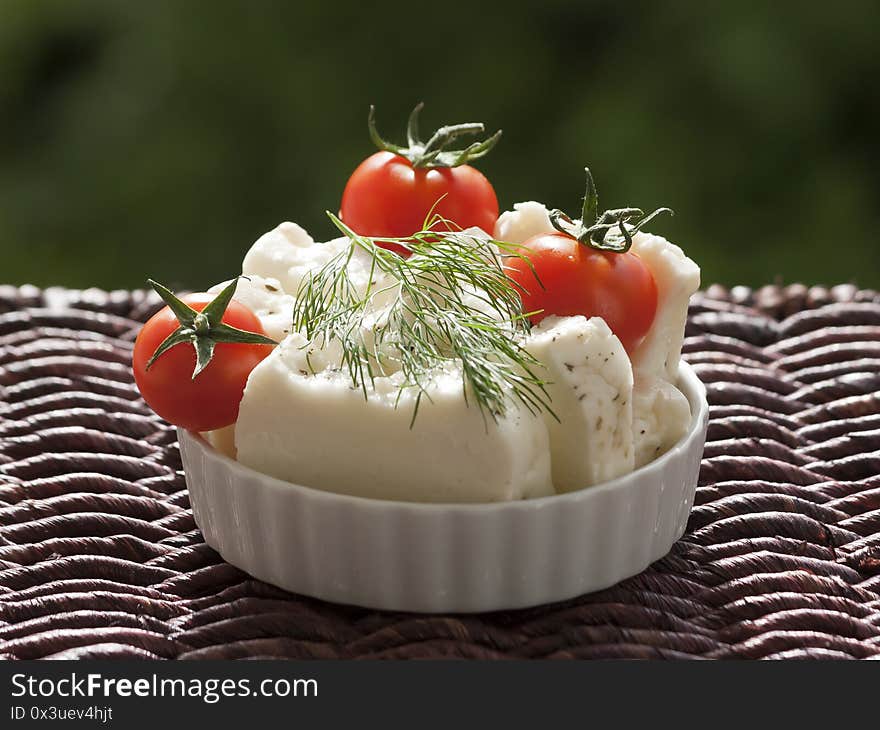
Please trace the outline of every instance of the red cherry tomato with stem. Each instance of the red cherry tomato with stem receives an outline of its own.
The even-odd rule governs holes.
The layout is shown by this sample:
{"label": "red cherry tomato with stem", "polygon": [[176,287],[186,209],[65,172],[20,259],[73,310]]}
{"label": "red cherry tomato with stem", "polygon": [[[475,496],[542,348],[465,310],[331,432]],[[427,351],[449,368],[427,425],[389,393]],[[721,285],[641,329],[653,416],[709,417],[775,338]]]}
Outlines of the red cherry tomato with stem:
{"label": "red cherry tomato with stem", "polygon": [[[500,131],[483,142],[476,142],[461,150],[447,150],[447,146],[460,136],[483,132],[484,124],[472,123],[442,127],[426,143],[419,140],[418,125],[419,104],[412,113],[408,127],[408,147],[403,147],[384,141],[375,129],[374,108],[370,110],[369,124],[370,136],[380,149],[361,163],[350,176],[343,193],[340,209],[341,220],[358,234],[374,238],[391,238],[404,239],[424,229],[427,224],[434,229],[464,229],[475,226],[492,235],[499,212],[498,201],[492,185],[484,175],[466,162],[482,157],[494,146],[500,135]],[[381,246],[407,256],[406,246],[393,242],[376,242]]]}
{"label": "red cherry tomato with stem", "polygon": [[630,250],[633,234],[659,214],[672,211],[662,207],[647,215],[639,208],[620,208],[598,213],[598,196],[591,173],[587,167],[587,187],[580,221],[574,221],[558,209],[549,212],[555,231],[538,234],[524,242],[518,252],[522,257],[510,256],[505,264],[509,276],[520,291],[524,312],[531,313],[531,321],[536,324],[548,315],[601,317],[620,340],[628,352],[632,353],[648,332],[656,315],[658,300],[657,286],[651,271],[640,257]]}
{"label": "red cherry tomato with stem", "polygon": [[633,252],[619,253],[594,250],[561,231],[536,235],[524,243],[521,252],[528,260],[513,258],[507,259],[506,270],[520,290],[524,313],[538,312],[529,318],[536,324],[548,315],[567,316],[601,316],[631,354],[647,333],[655,317],[657,305],[657,289],[653,276],[642,260]]}
{"label": "red cherry tomato with stem", "polygon": [[[203,432],[228,426],[236,421],[245,385],[252,370],[271,352],[274,342],[265,336],[260,321],[251,310],[230,297],[236,285],[234,281],[217,298],[207,294],[193,294],[177,299],[174,310],[168,305],[146,322],[136,340],[133,353],[133,370],[136,383],[145,401],[160,416],[172,424],[194,431]],[[188,317],[186,310],[202,313],[226,293],[229,297],[213,324],[194,318],[185,322],[177,316]],[[182,331],[178,342],[150,361],[169,336]],[[197,374],[197,351],[193,338],[202,337],[202,361],[198,363],[202,368]]]}

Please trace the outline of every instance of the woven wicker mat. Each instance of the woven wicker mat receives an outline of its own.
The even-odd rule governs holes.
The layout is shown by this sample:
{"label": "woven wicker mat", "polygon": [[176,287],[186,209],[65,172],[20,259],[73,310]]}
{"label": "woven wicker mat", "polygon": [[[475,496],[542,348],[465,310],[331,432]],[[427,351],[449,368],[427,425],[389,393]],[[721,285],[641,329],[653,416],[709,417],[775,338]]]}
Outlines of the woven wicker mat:
{"label": "woven wicker mat", "polygon": [[157,309],[157,299],[143,293],[0,287],[0,658],[481,657],[770,657],[865,658],[880,653],[880,295],[846,286],[824,289],[790,286],[751,290],[714,287],[694,298],[684,352],[707,386],[713,412],[696,501],[686,534],[669,555],[638,576],[605,591],[560,604],[515,612],[453,617],[380,613],[298,597],[249,578],[204,545],[189,508],[174,431],[148,411],[132,384],[129,369],[130,347],[140,322]]}

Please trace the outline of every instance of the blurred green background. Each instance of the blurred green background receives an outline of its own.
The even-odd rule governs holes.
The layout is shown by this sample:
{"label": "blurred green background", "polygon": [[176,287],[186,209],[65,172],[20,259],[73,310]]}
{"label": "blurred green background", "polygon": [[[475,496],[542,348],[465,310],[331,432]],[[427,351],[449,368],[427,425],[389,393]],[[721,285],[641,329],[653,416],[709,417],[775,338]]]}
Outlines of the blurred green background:
{"label": "blurred green background", "polygon": [[133,288],[149,275],[179,287],[199,288],[236,273],[243,253],[256,237],[282,220],[296,220],[320,239],[332,233],[322,211],[337,208],[346,177],[371,150],[365,124],[368,104],[377,104],[380,131],[401,141],[407,113],[419,99],[426,102],[422,128],[475,119],[505,130],[501,144],[479,166],[493,180],[503,209],[519,199],[537,199],[575,212],[583,191],[583,165],[592,166],[605,207],[671,205],[678,215],[652,227],[680,244],[703,266],[703,283],[846,282],[880,288],[880,249],[873,233],[880,196],[878,4],[873,0],[820,3],[544,1],[538,8],[519,1],[432,5],[421,14],[412,3],[251,2],[225,3],[1,0],[0,19],[0,282]]}

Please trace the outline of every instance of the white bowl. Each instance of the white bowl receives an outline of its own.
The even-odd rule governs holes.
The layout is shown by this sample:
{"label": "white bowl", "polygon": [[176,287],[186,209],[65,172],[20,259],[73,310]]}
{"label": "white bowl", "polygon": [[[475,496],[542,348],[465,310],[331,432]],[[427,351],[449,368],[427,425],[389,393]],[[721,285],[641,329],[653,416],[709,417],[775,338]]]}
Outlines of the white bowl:
{"label": "white bowl", "polygon": [[691,404],[692,421],[686,437],[658,459],[626,476],[575,492],[524,501],[484,504],[426,504],[378,500],[332,493],[279,480],[252,470],[219,453],[197,435],[180,429],[179,439],[194,516],[207,542],[232,564],[262,580],[293,592],[331,601],[378,609],[423,612],[472,612],[520,608],[562,600],[607,587],[635,574],[666,554],[684,530],[693,501],[709,416],[705,389],[688,364],[681,363],[679,386]]}

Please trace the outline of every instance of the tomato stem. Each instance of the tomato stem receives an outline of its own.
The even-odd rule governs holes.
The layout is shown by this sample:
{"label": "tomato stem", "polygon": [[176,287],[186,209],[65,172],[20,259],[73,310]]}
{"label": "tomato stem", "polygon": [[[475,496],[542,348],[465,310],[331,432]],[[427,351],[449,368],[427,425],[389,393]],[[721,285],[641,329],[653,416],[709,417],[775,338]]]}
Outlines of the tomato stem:
{"label": "tomato stem", "polygon": [[426,143],[420,137],[418,119],[424,104],[419,102],[410,114],[407,126],[407,146],[405,147],[386,141],[378,132],[375,120],[375,107],[371,104],[368,119],[368,129],[370,138],[378,148],[404,157],[416,168],[457,167],[484,156],[496,145],[502,134],[501,129],[483,141],[476,141],[461,149],[447,150],[447,146],[462,136],[481,134],[485,131],[485,125],[479,121],[452,125],[445,125],[436,130]]}
{"label": "tomato stem", "polygon": [[180,344],[190,343],[194,348],[196,353],[196,363],[192,376],[193,381],[205,369],[212,359],[215,345],[221,343],[257,344],[276,345],[277,342],[263,335],[234,328],[222,322],[223,315],[232,299],[240,277],[235,277],[201,312],[192,308],[176,296],[166,287],[151,279],[147,281],[163,300],[177,319],[180,326],[169,335],[157,348],[146,364],[147,371],[159,357],[170,349]]}
{"label": "tomato stem", "polygon": [[642,209],[631,207],[607,210],[599,215],[598,196],[597,189],[589,168],[586,166],[586,187],[581,220],[573,220],[561,210],[555,209],[549,212],[550,221],[556,229],[571,236],[583,244],[598,250],[619,253],[628,252],[632,245],[632,236],[653,219],[664,213],[675,214],[670,208],[659,208],[646,215]]}

